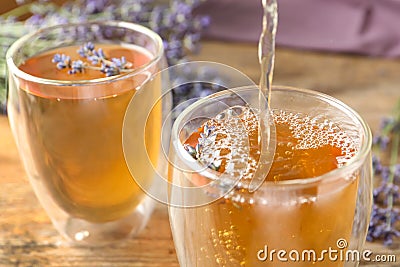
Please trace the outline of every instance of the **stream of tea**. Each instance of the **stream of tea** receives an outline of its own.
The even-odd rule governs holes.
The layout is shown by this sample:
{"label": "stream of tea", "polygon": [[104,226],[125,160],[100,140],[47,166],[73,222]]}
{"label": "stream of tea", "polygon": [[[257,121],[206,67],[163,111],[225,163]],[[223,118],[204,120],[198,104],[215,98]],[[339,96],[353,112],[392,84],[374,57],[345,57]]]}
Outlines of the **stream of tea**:
{"label": "stream of tea", "polygon": [[258,167],[250,184],[249,191],[254,191],[262,184],[270,169],[274,153],[271,149],[273,140],[275,137],[274,130],[271,126],[272,120],[269,114],[273,75],[275,54],[275,41],[278,19],[278,11],[277,0],[262,0],[263,11],[262,32],[260,36],[258,50],[258,56],[260,65],[261,73],[259,85],[259,110],[260,114],[259,125],[259,131],[260,157]]}
{"label": "stream of tea", "polygon": [[[271,92],[271,88],[273,76],[274,63],[275,55],[275,41],[278,19],[278,13],[277,0],[262,0],[263,12],[262,32],[259,41],[258,52],[258,56],[260,64],[261,70],[261,75],[259,85],[260,91],[260,95],[263,95],[266,100],[267,105],[260,105],[261,111],[265,111],[265,108],[269,107]],[[263,100],[262,103],[266,103]]]}

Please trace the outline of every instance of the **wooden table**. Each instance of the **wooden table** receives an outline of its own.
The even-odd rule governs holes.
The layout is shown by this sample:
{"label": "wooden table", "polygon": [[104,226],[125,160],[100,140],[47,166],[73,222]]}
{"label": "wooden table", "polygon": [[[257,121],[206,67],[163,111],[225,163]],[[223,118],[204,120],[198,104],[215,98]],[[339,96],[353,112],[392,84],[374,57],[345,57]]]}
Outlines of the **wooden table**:
{"label": "wooden table", "polygon": [[[30,187],[18,156],[6,116],[0,116],[0,266],[137,266],[154,267],[158,266],[169,267],[178,266],[169,226],[166,207],[161,204],[157,207],[146,229],[136,238],[120,244],[100,248],[84,247],[72,247],[65,244],[56,233],[44,211],[40,206]],[[274,83],[316,89],[338,98],[351,106],[366,118],[374,132],[378,129],[380,118],[389,115],[396,102],[400,97],[400,61],[357,56],[298,51],[280,48],[277,52]],[[208,60],[228,64],[242,71],[257,82],[259,75],[256,44],[233,44],[214,42],[205,42],[200,54],[194,57],[195,60]],[[362,263],[369,266],[400,266],[400,248],[388,249],[377,243],[367,243],[366,247],[373,250],[375,254],[397,254],[397,264]]]}

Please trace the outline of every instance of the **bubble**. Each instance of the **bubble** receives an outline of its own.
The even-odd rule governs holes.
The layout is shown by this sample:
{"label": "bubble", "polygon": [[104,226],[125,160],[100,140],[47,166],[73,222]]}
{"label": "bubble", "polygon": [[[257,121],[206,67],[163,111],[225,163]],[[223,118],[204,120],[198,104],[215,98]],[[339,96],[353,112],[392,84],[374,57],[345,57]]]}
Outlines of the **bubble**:
{"label": "bubble", "polygon": [[217,115],[216,118],[218,120],[224,120],[225,118],[225,113],[221,113]]}
{"label": "bubble", "polygon": [[237,116],[241,115],[243,111],[243,107],[239,106],[235,106],[233,107],[228,109],[227,112],[229,115],[230,116]]}
{"label": "bubble", "polygon": [[[236,204],[238,208],[248,204],[253,204],[257,201],[248,194],[239,190],[247,187],[257,167],[258,162],[254,156],[258,153],[251,154],[250,150],[257,150],[259,147],[251,147],[250,136],[257,136],[258,126],[258,119],[257,110],[241,106],[234,106],[222,112],[205,124],[203,134],[199,139],[199,143],[201,147],[199,151],[199,160],[203,163],[224,166],[224,173],[234,177],[241,174],[241,179],[235,187],[237,188],[224,197]],[[324,146],[330,145],[341,149],[342,155],[337,157],[338,167],[345,165],[357,152],[357,145],[359,141],[352,139],[346,131],[340,128],[340,124],[325,118],[320,114],[314,117],[299,113],[289,112],[281,110],[274,110],[272,116],[276,124],[286,124],[294,139],[284,140],[277,143],[277,147],[281,147],[284,151],[281,155],[276,153],[275,162],[283,161],[281,173],[299,173],[306,164],[301,158],[295,162],[291,161],[298,150],[317,149]],[[275,181],[281,181],[285,175],[277,174],[272,178]],[[307,199],[308,202],[312,201]]]}
{"label": "bubble", "polygon": [[[330,120],[320,116],[312,117],[303,114],[276,110],[274,112],[274,118],[276,123],[288,123],[293,135],[298,141],[298,142],[294,149],[305,149],[316,148],[328,145],[334,146],[340,148],[345,156],[338,158],[339,167],[343,166],[350,159],[355,155],[357,151],[356,140],[353,140],[345,131],[340,128],[340,125]],[[284,144],[278,143],[278,147]]]}

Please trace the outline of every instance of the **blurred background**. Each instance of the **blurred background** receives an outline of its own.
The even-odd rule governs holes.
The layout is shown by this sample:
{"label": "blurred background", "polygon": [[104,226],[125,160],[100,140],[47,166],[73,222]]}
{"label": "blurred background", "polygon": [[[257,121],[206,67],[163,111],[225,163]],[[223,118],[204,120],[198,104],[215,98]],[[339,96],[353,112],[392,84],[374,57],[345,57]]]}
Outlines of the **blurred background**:
{"label": "blurred background", "polygon": [[[336,0],[332,1],[312,0],[293,1],[289,0],[278,0],[279,17],[275,74],[274,83],[308,88],[322,91],[333,95],[351,105],[362,114],[368,114],[367,119],[374,130],[378,127],[381,115],[390,113],[390,107],[394,106],[400,95],[398,68],[398,58],[400,54],[400,32],[397,27],[400,23],[400,2],[395,0],[368,1],[364,0]],[[262,11],[260,0],[86,0],[3,0],[0,11],[3,15],[0,30],[0,40],[3,50],[3,55],[0,59],[0,78],[5,76],[4,54],[9,44],[25,33],[43,26],[69,22],[77,22],[95,19],[121,19],[144,24],[159,33],[165,41],[166,53],[171,64],[190,59],[215,61],[228,64],[242,71],[258,83],[260,77],[257,55],[257,44],[261,29]],[[5,91],[0,89],[0,103],[4,103]],[[22,20],[23,25],[13,22]],[[367,106],[373,104],[374,110]]]}

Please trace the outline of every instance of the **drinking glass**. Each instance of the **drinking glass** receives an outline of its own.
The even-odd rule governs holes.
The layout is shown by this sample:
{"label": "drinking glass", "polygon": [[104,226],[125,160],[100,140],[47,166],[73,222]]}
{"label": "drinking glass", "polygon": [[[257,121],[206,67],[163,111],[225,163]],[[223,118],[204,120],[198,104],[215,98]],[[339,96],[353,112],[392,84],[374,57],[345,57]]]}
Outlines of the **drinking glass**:
{"label": "drinking glass", "polygon": [[[357,266],[366,235],[372,202],[371,135],[369,128],[363,119],[352,109],[336,99],[321,93],[309,90],[278,86],[273,88],[271,99],[271,112],[275,118],[282,112],[295,121],[300,118],[310,123],[311,127],[302,129],[312,145],[319,146],[314,139],[323,140],[313,134],[318,134],[319,128],[334,129],[342,138],[337,141],[345,146],[351,143],[352,149],[346,152],[352,159],[345,159],[343,166],[314,177],[299,177],[291,180],[275,181],[266,181],[252,194],[244,187],[242,179],[214,171],[189,155],[185,144],[194,132],[203,129],[201,139],[211,134],[201,126],[212,117],[217,121],[240,116],[242,107],[258,107],[258,89],[254,86],[226,90],[197,101],[180,114],[174,123],[171,135],[169,179],[172,185],[169,191],[170,206],[169,213],[172,232],[180,266],[231,266]],[[235,140],[244,137],[237,134],[243,126],[236,123],[233,128],[226,127]],[[324,155],[309,166],[310,170],[317,169],[324,159]],[[244,151],[250,142],[239,145],[230,149]],[[243,170],[243,164],[237,164],[232,166],[241,170],[236,173],[240,176]],[[226,184],[230,185],[232,181],[236,183],[232,190],[226,192]],[[278,141],[275,146],[289,145],[289,143]],[[279,157],[275,157],[274,162],[279,164]],[[212,152],[218,156],[222,150],[216,153],[217,149]],[[293,167],[289,165],[281,169]]]}
{"label": "drinking glass", "polygon": [[[138,123],[147,118],[143,116],[150,109],[149,105],[157,100],[162,93],[160,79],[152,79],[153,75],[165,66],[162,41],[156,33],[140,25],[124,22],[108,21],[62,25],[45,28],[22,37],[11,46],[6,56],[9,75],[8,115],[11,127],[19,152],[30,182],[37,197],[49,216],[56,229],[70,241],[95,245],[123,239],[135,235],[146,225],[153,208],[153,202],[139,187],[130,173],[124,158],[122,142],[123,121],[127,107],[132,98],[139,98],[141,104],[135,107],[137,113],[136,118]],[[89,42],[100,47],[104,46],[124,49],[136,54],[132,70],[108,77],[93,78],[71,74],[65,78],[50,78],[49,74],[58,71],[50,59],[39,58],[29,73],[21,67],[29,58],[55,51],[77,53],[68,48],[72,46],[83,46]],[[148,119],[151,132],[155,135],[160,132],[161,112],[152,112]],[[153,170],[142,168],[135,173],[151,187]],[[160,139],[155,137],[147,149],[154,152],[149,156],[156,158]],[[135,146],[141,141],[134,138],[130,145]],[[130,127],[134,133],[135,123],[130,123]],[[47,71],[39,72],[48,65]]]}

